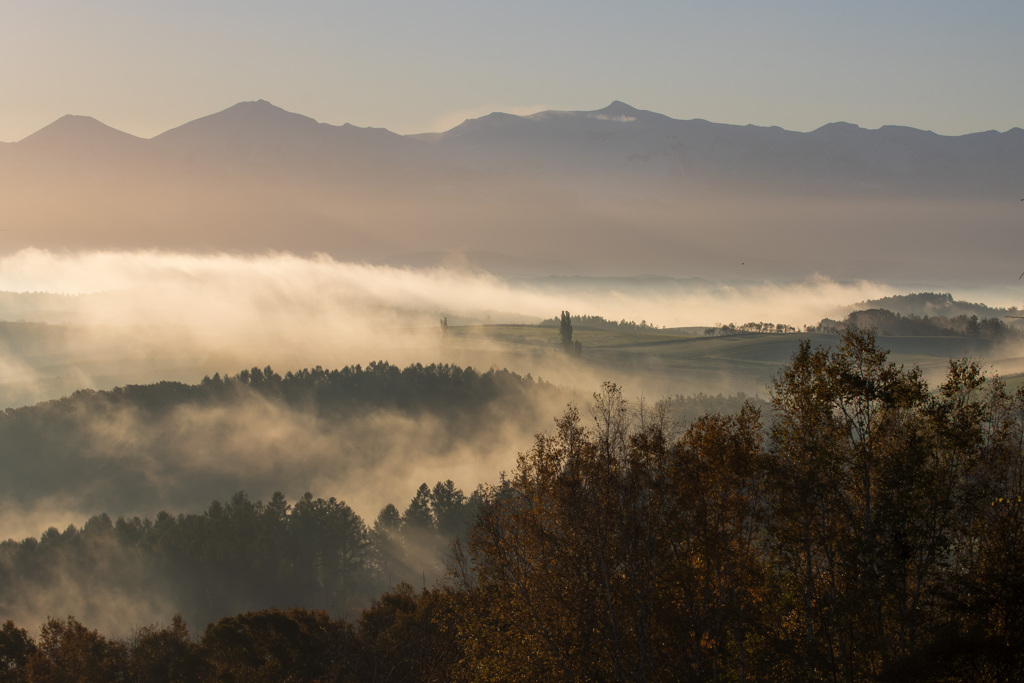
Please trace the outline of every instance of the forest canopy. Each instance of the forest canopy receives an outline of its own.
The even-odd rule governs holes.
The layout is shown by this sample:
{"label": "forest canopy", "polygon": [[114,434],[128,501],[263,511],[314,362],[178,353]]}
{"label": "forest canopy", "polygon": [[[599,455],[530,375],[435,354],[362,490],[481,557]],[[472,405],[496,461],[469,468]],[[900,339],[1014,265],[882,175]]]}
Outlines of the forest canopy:
{"label": "forest canopy", "polygon": [[[140,661],[130,655],[151,637],[175,644],[171,661],[189,663],[212,680],[270,678],[301,664],[288,657],[298,647],[321,653],[306,680],[725,680],[1013,680],[1023,671],[1024,577],[1024,390],[1011,394],[999,379],[986,377],[976,363],[955,359],[939,387],[929,387],[918,370],[893,364],[870,332],[854,330],[829,349],[805,342],[772,383],[769,407],[750,404],[678,425],[665,405],[628,399],[617,385],[607,382],[586,407],[568,406],[551,432],[539,434],[510,472],[468,498],[443,482],[419,489],[403,513],[395,506],[383,509],[370,532],[338,502],[305,497],[290,507],[281,497],[255,505],[242,495],[197,517],[158,518],[151,528],[178,529],[168,539],[222,526],[224,539],[207,545],[212,557],[242,557],[254,579],[281,571],[304,590],[354,586],[343,570],[357,547],[344,538],[384,539],[390,524],[406,535],[418,528],[440,535],[446,504],[464,524],[448,560],[449,581],[422,591],[405,583],[371,601],[362,613],[304,611],[297,603],[257,609],[211,623],[200,640],[185,638],[176,624],[141,632],[146,638],[104,641],[112,663]],[[60,649],[99,635],[71,619],[47,621],[37,643],[12,622],[3,631],[8,668],[31,677],[60,662]],[[262,529],[304,524],[337,519],[338,534],[312,534],[326,544],[306,551]],[[152,533],[126,520],[97,520],[71,535],[80,538]],[[237,541],[235,555],[219,552],[244,525],[265,547]],[[210,583],[185,588],[193,600],[203,600]],[[210,561],[186,555],[182,570]],[[379,550],[366,558],[379,569],[386,562]],[[38,543],[56,547],[59,531]]]}
{"label": "forest canopy", "polygon": [[363,515],[372,516],[386,502],[395,500],[441,471],[470,490],[494,472],[531,438],[571,396],[567,391],[531,377],[496,369],[483,371],[451,365],[411,365],[402,369],[385,361],[330,370],[318,367],[280,374],[269,368],[255,367],[230,376],[213,375],[194,385],[175,382],[126,386],[107,391],[82,390],[62,399],[0,412],[0,494],[6,503],[0,510],[5,533],[15,536],[40,533],[31,523],[40,505],[50,512],[46,525],[76,523],[98,513],[150,517],[162,510],[197,511],[240,490],[265,500],[278,490],[293,500],[307,491],[342,497]]}
{"label": "forest canopy", "polygon": [[573,679],[578,680],[943,680],[979,677],[1005,681],[1024,670],[1021,652],[1024,551],[1021,517],[1024,476],[1024,391],[1010,396],[999,379],[986,379],[974,362],[952,361],[946,381],[933,393],[917,371],[892,364],[869,332],[852,331],[834,348],[814,348],[806,342],[773,383],[770,428],[752,405],[732,415],[705,415],[679,435],[672,434],[656,407],[628,404],[616,385],[607,384],[585,415],[572,408],[563,415],[554,434],[540,436],[510,477],[488,490],[471,537],[462,581],[452,593],[466,609],[459,630],[475,680]]}

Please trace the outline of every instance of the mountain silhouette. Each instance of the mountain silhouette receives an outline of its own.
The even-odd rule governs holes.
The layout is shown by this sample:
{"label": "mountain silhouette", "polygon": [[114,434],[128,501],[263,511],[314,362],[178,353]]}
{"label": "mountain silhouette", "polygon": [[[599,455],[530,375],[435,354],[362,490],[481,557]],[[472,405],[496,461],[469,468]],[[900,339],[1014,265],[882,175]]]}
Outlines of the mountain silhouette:
{"label": "mountain silhouette", "polygon": [[[716,264],[745,262],[744,274],[821,272],[843,277],[866,277],[873,273],[926,276],[938,266],[959,270],[968,256],[981,269],[986,258],[1009,258],[1019,217],[1019,189],[1024,183],[1024,129],[951,136],[900,126],[865,129],[851,123],[834,122],[808,132],[673,118],[616,100],[599,110],[543,111],[525,116],[493,112],[436,134],[399,135],[385,129],[325,124],[261,100],[240,103],[143,140],[82,116],[65,116],[21,141],[0,145],[0,219],[7,230],[1,248],[28,246],[323,251],[341,258],[401,262],[418,254],[489,254],[488,263],[560,263],[573,272],[713,273]],[[734,255],[737,244],[763,255],[764,268]]]}

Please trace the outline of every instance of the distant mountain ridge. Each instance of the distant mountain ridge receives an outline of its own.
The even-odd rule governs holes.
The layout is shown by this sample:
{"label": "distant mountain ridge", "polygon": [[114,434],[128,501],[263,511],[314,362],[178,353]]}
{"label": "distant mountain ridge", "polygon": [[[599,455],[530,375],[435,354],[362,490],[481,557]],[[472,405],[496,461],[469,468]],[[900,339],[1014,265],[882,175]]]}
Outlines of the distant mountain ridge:
{"label": "distant mountain ridge", "polygon": [[497,112],[467,121],[445,132],[402,136],[383,129],[328,125],[261,101],[244,102],[173,128],[148,140],[115,130],[90,117],[68,115],[3,150],[7,154],[47,153],[58,158],[63,151],[91,149],[115,155],[131,147],[147,147],[151,155],[176,152],[224,159],[245,165],[272,148],[278,157],[304,161],[327,158],[354,165],[369,162],[365,157],[352,158],[355,151],[400,163],[413,159],[477,171],[500,169],[505,175],[514,170],[556,174],[577,173],[599,175],[615,166],[617,177],[637,173],[675,184],[689,182],[705,185],[720,180],[767,186],[785,186],[788,182],[840,188],[844,182],[875,190],[946,191],[951,183],[958,192],[993,192],[1019,187],[1024,177],[1024,130],[990,131],[950,137],[899,125],[870,130],[844,122],[830,123],[806,134],[780,128],[719,124],[700,119],[680,120],[615,101],[596,111],[544,111],[524,116]]}
{"label": "distant mountain ridge", "polygon": [[[637,274],[716,276],[725,267],[746,266],[737,276],[799,276],[817,272],[838,277],[874,277],[890,272],[920,280],[936,263],[953,262],[973,250],[1011,243],[1024,177],[1024,129],[950,136],[893,125],[870,131],[848,123],[832,123],[810,132],[676,119],[617,101],[595,111],[544,111],[525,116],[493,112],[437,134],[399,135],[385,129],[326,124],[262,101],[241,103],[143,140],[84,116],[66,116],[18,142],[0,145],[0,250],[32,246],[68,248],[146,248],[321,251],[346,259],[397,262],[421,253],[494,253],[504,262],[563,263],[566,273]],[[859,234],[837,251],[834,242]],[[1009,260],[1009,247],[996,246],[997,253]],[[936,242],[920,240],[924,234],[941,236]],[[791,244],[804,250],[796,261]]]}

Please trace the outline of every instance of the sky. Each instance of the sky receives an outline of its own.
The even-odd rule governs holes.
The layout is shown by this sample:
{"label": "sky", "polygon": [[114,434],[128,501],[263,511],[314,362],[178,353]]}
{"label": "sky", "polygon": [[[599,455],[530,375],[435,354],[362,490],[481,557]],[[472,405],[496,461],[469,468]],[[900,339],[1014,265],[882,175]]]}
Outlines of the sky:
{"label": "sky", "polygon": [[721,1],[499,0],[202,0],[38,0],[4,0],[0,32],[0,141],[16,142],[65,114],[89,115],[126,132],[146,138],[241,101],[261,99],[327,123],[384,127],[401,134],[445,130],[469,118],[496,111],[524,114],[546,109],[593,110],[618,100],[680,119],[701,118],[724,123],[774,125],[803,132],[840,119],[871,129],[894,123],[952,135],[1024,125],[1024,90],[1022,86],[1024,4],[1016,0],[894,0],[848,3],[799,0],[725,2]]}

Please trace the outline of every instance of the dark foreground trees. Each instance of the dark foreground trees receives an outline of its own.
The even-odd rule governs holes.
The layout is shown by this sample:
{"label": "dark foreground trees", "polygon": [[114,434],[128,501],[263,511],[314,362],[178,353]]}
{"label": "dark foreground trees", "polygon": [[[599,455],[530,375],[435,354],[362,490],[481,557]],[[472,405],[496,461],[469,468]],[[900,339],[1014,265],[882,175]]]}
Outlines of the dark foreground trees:
{"label": "dark foreground trees", "polygon": [[[999,380],[987,380],[972,362],[952,362],[945,382],[932,392],[917,371],[893,365],[868,332],[853,332],[830,350],[804,344],[773,384],[770,420],[750,405],[731,415],[705,415],[678,432],[661,406],[631,405],[614,384],[606,384],[585,413],[572,407],[518,459],[516,470],[485,492],[465,550],[451,566],[455,580],[446,588],[419,592],[406,585],[380,597],[352,623],[301,610],[251,612],[212,624],[198,643],[183,637],[181,628],[143,630],[135,641],[109,641],[74,622],[50,621],[38,643],[11,623],[0,632],[0,659],[10,680],[48,680],[36,673],[83,656],[101,670],[138,671],[143,662],[173,661],[194,680],[531,681],[887,681],[1020,680],[1024,674],[1024,508],[1024,391],[1011,396]],[[403,515],[393,506],[382,512],[372,532],[383,540],[402,525],[439,526],[462,501],[450,485],[419,491]],[[374,561],[399,563],[398,546]],[[171,680],[117,674],[125,680]]]}
{"label": "dark foreground trees", "polygon": [[697,421],[674,443],[663,412],[642,406],[632,412],[615,385],[608,384],[595,398],[593,428],[572,408],[559,421],[555,435],[540,437],[532,450],[521,455],[515,474],[489,494],[471,538],[470,552],[475,571],[466,573],[462,589],[476,599],[462,630],[467,644],[480,645],[469,653],[473,667],[468,680],[535,680],[554,677],[571,680],[616,680],[701,679],[750,668],[748,632],[756,632],[761,621],[765,566],[755,547],[762,503],[760,467],[762,432],[758,411],[748,407],[735,416],[707,416]]}
{"label": "dark foreground trees", "polygon": [[462,595],[470,597],[459,632],[467,649],[467,679],[684,680],[933,680],[975,678],[1006,680],[1021,674],[1022,530],[1020,515],[1024,394],[1008,395],[1000,382],[984,379],[975,363],[952,362],[946,382],[932,394],[917,371],[893,365],[868,332],[851,332],[833,350],[803,346],[772,386],[772,425],[766,430],[751,406],[732,416],[704,416],[674,439],[657,410],[630,410],[613,384],[597,395],[591,422],[572,409],[520,459],[515,473],[488,493],[469,546],[470,568],[463,572]]}
{"label": "dark foreground trees", "polygon": [[[203,625],[227,616],[276,606],[326,610],[330,615],[355,619],[373,599],[402,581],[425,587],[443,576],[448,543],[468,529],[479,495],[466,496],[449,479],[430,488],[423,483],[403,517],[394,505],[387,505],[371,530],[345,502],[304,495],[291,505],[279,492],[267,502],[252,501],[241,491],[224,503],[214,501],[204,513],[173,516],[163,511],[154,520],[122,519],[112,522],[106,514],[93,517],[82,528],[50,529],[40,539],[0,542],[0,619],[21,612],[45,614],[82,610],[75,616],[107,631],[126,629],[138,615],[152,615],[169,605],[191,623]],[[11,633],[0,633],[0,672],[7,642],[16,642]],[[110,609],[111,603],[127,607],[127,611]]]}

